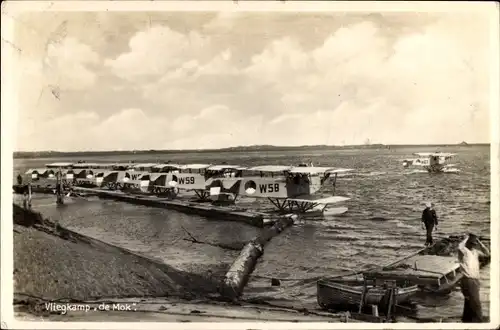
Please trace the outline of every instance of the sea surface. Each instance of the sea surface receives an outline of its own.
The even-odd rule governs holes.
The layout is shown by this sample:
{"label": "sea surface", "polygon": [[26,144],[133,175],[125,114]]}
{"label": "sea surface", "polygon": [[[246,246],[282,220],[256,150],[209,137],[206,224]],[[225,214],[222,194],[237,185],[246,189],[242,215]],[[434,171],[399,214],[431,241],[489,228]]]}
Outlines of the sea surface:
{"label": "sea surface", "polygon": [[[267,246],[244,293],[245,298],[257,297],[298,307],[317,308],[315,278],[343,273],[347,270],[355,270],[375,264],[382,265],[421,249],[425,241],[425,233],[420,226],[420,217],[426,201],[434,202],[440,223],[436,237],[470,232],[490,237],[490,149],[485,146],[457,146],[438,149],[443,152],[458,152],[453,162],[462,171],[457,174],[431,174],[404,169],[401,161],[415,152],[430,151],[428,147],[413,147],[382,149],[250,152],[190,153],[74,158],[14,159],[14,174],[55,161],[77,161],[81,159],[91,162],[135,161],[142,162],[171,161],[175,163],[222,163],[248,165],[278,164],[289,165],[311,160],[317,166],[331,166],[355,169],[355,175],[337,179],[336,194],[352,198],[344,204],[350,211],[340,216],[327,216],[300,222],[273,239]],[[33,208],[74,230],[98,239],[153,257],[178,268],[199,273],[209,272],[220,277],[239,253],[203,244],[194,244],[185,240],[187,231],[196,238],[214,243],[248,242],[261,230],[244,224],[212,220],[167,210],[89,198],[68,198],[64,207],[56,209],[54,196],[34,194]],[[459,290],[444,298],[430,297],[419,301],[419,317],[440,317],[449,321],[459,320],[464,300]],[[485,315],[489,315],[489,267],[483,270],[481,296]],[[271,208],[266,199],[245,199],[241,203],[262,209]],[[270,277],[283,279],[280,287],[270,287]],[[333,188],[325,186],[325,193]]]}

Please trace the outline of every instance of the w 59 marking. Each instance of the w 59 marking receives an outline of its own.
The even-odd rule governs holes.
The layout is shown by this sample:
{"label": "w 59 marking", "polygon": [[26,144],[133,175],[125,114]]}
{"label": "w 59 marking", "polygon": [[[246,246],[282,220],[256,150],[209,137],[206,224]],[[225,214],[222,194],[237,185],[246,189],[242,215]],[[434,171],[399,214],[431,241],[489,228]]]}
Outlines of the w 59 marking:
{"label": "w 59 marking", "polygon": [[194,184],[195,182],[195,178],[193,177],[180,177],[179,180],[179,184]]}
{"label": "w 59 marking", "polygon": [[139,174],[131,174],[130,177],[131,180],[138,180],[140,176]]}
{"label": "w 59 marking", "polygon": [[260,191],[260,193],[264,193],[269,192],[267,193],[279,192],[279,183],[271,183],[267,184],[261,184],[259,185]]}

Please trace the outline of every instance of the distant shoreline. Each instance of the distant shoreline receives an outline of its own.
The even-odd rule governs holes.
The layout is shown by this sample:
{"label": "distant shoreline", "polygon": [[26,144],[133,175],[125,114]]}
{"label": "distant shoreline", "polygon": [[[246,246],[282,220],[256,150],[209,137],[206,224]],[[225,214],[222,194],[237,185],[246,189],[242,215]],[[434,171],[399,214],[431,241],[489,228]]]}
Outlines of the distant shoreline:
{"label": "distant shoreline", "polygon": [[244,146],[232,147],[216,149],[190,149],[168,150],[138,150],[102,151],[45,151],[35,152],[31,151],[23,152],[13,152],[14,159],[33,158],[40,158],[61,157],[78,156],[82,157],[95,156],[133,155],[148,154],[164,154],[187,153],[237,152],[250,152],[255,151],[259,152],[280,151],[337,150],[362,149],[381,149],[404,148],[411,148],[420,147],[424,148],[469,147],[480,146],[489,147],[490,143],[478,143],[474,144],[447,144],[425,145],[387,145],[381,144],[359,145],[336,146],[320,145],[292,146],[280,146],[266,145]]}

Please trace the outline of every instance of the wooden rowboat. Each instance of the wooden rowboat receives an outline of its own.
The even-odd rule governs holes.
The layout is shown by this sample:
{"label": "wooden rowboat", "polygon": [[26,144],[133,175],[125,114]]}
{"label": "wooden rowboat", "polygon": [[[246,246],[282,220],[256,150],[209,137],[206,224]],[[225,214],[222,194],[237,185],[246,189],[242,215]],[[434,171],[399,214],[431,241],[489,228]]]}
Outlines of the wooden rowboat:
{"label": "wooden rowboat", "polygon": [[[456,253],[458,244],[465,237],[459,236],[451,236],[439,240],[433,245],[389,264],[389,265],[368,270],[348,274],[338,277],[320,279],[317,283],[317,303],[324,309],[337,309],[359,305],[362,297],[364,280],[368,278],[378,281],[393,281],[396,287],[395,292],[396,306],[409,301],[409,299],[418,293],[448,294],[453,290],[463,277],[460,267],[457,261]],[[363,305],[376,305],[380,304],[386,292],[385,288],[371,286],[366,293]],[[481,267],[484,267],[490,263],[490,258],[480,258]],[[489,238],[479,237],[487,247],[490,243]]]}
{"label": "wooden rowboat", "polygon": [[[348,279],[343,283],[342,283],[344,279],[340,278],[338,279],[325,279],[317,281],[317,301],[320,307],[326,309],[343,307],[358,306],[362,300],[363,290],[363,282],[358,281],[357,286],[354,279],[353,283]],[[369,305],[380,305],[388,290],[381,286],[368,285],[364,304]],[[411,297],[415,295],[419,290],[417,285],[411,285],[413,286],[401,287],[396,288],[395,293],[395,302],[399,305],[409,301]]]}
{"label": "wooden rowboat", "polygon": [[[438,241],[433,245],[381,268],[364,272],[365,275],[386,280],[392,280],[396,281],[397,285],[407,285],[414,284],[418,285],[421,291],[425,293],[442,294],[447,294],[451,293],[463,277],[458,261],[457,254],[458,243],[465,237],[459,236],[451,236]],[[480,258],[481,269],[490,263],[490,258]],[[490,243],[488,238],[480,238],[487,247]]]}

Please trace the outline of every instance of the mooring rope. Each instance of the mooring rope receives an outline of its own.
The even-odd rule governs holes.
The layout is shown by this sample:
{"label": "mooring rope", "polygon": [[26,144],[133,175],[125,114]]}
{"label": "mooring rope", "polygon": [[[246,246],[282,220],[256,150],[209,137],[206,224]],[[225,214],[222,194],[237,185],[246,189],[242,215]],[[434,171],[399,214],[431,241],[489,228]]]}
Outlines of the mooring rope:
{"label": "mooring rope", "polygon": [[317,276],[306,278],[284,278],[274,277],[259,275],[251,275],[252,277],[257,278],[273,280],[274,279],[281,281],[302,281],[317,280],[323,278],[323,276]]}

